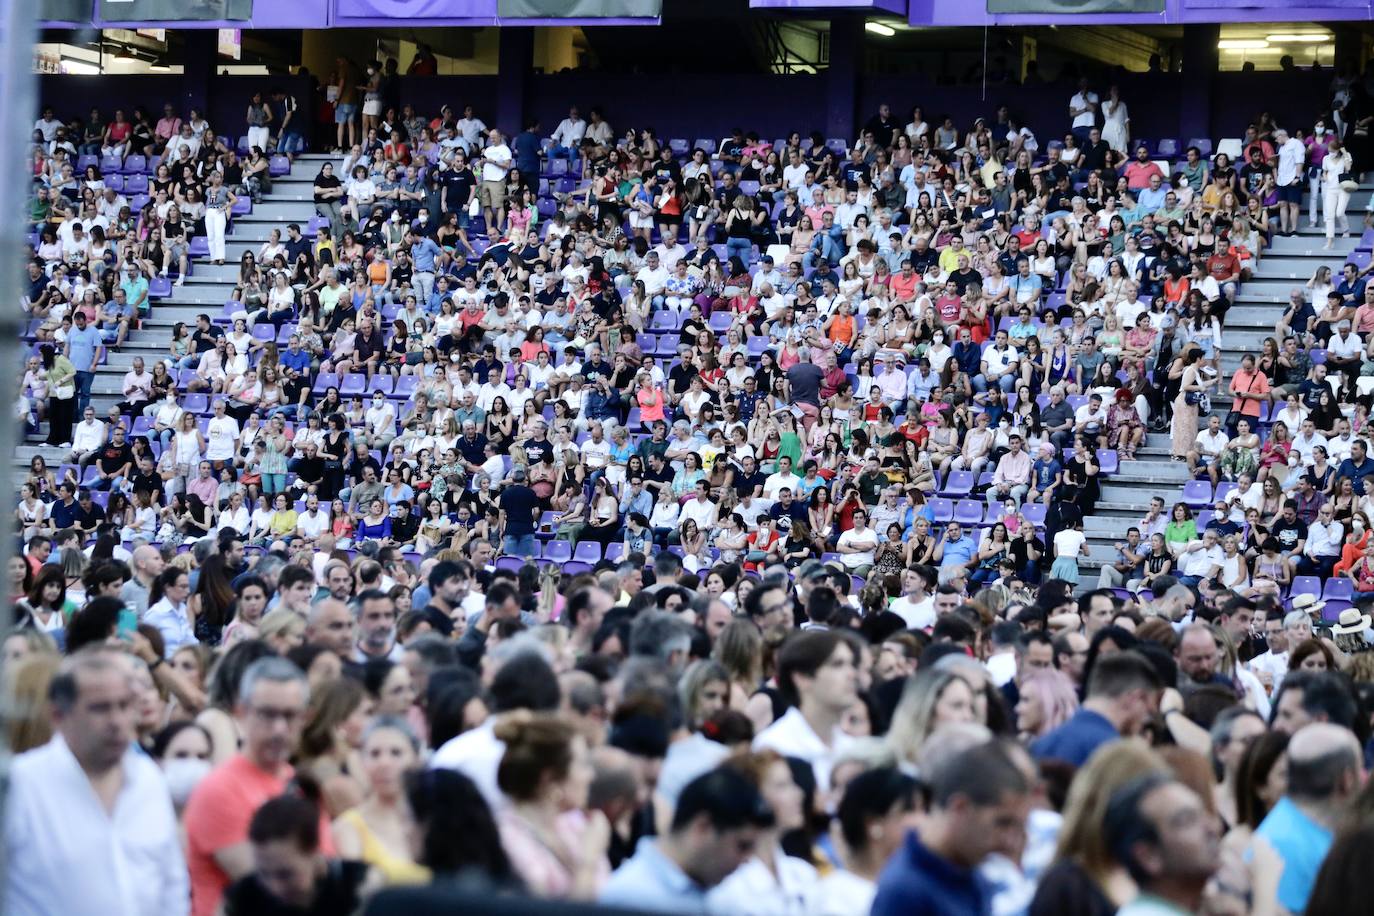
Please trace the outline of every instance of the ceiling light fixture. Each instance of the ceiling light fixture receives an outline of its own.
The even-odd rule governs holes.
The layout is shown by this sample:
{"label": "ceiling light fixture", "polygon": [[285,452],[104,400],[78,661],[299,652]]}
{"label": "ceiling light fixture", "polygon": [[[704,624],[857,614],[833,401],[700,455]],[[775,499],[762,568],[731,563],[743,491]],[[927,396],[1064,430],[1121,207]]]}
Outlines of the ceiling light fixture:
{"label": "ceiling light fixture", "polygon": [[1273,43],[1325,43],[1331,41],[1333,37],[1331,34],[1312,33],[1300,34],[1281,33],[1268,35],[1266,40]]}
{"label": "ceiling light fixture", "polygon": [[865,31],[884,37],[893,37],[895,34],[895,29],[882,23],[873,21],[869,21],[865,23]]}
{"label": "ceiling light fixture", "polygon": [[1267,48],[1269,45],[1268,41],[1264,39],[1225,39],[1219,41],[1217,47],[1221,50],[1254,50]]}

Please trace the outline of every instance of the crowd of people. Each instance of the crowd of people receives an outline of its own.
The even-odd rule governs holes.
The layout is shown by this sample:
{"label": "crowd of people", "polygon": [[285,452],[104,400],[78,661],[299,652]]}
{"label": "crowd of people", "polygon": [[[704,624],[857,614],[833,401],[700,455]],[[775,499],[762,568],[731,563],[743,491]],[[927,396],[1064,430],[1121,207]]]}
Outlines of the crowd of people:
{"label": "crowd of people", "polygon": [[[17,412],[55,460],[33,457],[14,512],[23,551],[8,567],[18,626],[3,640],[15,763],[5,815],[9,905],[24,913],[348,913],[380,888],[457,880],[480,891],[713,914],[1345,912],[1374,816],[1362,779],[1374,712],[1374,555],[1365,487],[1374,305],[1360,264],[1319,272],[1274,314],[1275,335],[1231,373],[1223,362],[1225,317],[1272,241],[1323,219],[1328,245],[1348,230],[1352,85],[1337,85],[1312,130],[1256,117],[1237,156],[1133,141],[1121,93],[1080,84],[1046,143],[1011,112],[898,119],[883,105],[852,143],[736,132],[705,149],[612,129],[600,109],[509,137],[474,114],[389,104],[384,63],[359,76],[342,60],[330,93],[340,146],[312,180],[313,209],[242,254],[227,307],[174,326],[165,354],[135,357],[112,407],[91,403],[98,368],[156,313],[149,284],[186,275],[192,257],[222,262],[237,201],[269,191],[273,156],[300,152],[287,93],[257,94],[225,143],[200,115],[61,122],[50,109],[34,126],[32,249],[24,301],[34,343]],[[1107,463],[1130,462],[1163,429],[1212,508],[1156,497],[1090,588],[1079,572]]]}

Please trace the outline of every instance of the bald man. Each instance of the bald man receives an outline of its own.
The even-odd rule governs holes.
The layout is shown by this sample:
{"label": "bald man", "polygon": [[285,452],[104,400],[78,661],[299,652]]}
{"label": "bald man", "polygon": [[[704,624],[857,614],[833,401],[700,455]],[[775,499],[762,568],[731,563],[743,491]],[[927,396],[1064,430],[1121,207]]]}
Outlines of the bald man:
{"label": "bald man", "polygon": [[1294,733],[1288,747],[1288,790],[1264,819],[1255,834],[1271,844],[1284,863],[1278,890],[1278,901],[1291,913],[1302,913],[1305,909],[1318,873],[1332,843],[1334,833],[1360,791],[1365,775],[1360,744],[1349,729],[1327,722],[1319,722],[1304,726]]}
{"label": "bald man", "polygon": [[131,557],[132,578],[121,587],[120,599],[141,618],[148,608],[149,594],[152,583],[162,572],[165,565],[160,551],[149,545],[141,545],[134,550]]}
{"label": "bald man", "polygon": [[307,623],[306,634],[307,643],[323,646],[347,662],[353,658],[354,618],[345,603],[330,596],[317,601],[312,607]]}

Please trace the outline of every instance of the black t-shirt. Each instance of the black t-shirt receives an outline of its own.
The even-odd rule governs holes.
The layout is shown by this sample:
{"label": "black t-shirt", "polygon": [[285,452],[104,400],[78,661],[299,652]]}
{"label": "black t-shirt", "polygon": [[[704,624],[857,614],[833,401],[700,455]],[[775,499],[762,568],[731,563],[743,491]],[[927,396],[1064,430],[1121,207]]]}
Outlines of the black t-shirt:
{"label": "black t-shirt", "polygon": [[1092,171],[1099,170],[1105,167],[1107,156],[1112,149],[1106,141],[1100,141],[1095,145],[1090,142],[1084,145],[1081,158],[1083,168]]}
{"label": "black t-shirt", "polygon": [[807,507],[802,501],[794,499],[789,506],[785,507],[780,500],[770,508],[768,515],[775,520],[775,526],[779,532],[790,532],[794,521],[805,521],[807,517]]}
{"label": "black t-shirt", "polygon": [[1273,173],[1273,169],[1269,165],[1261,163],[1260,165],[1248,164],[1241,168],[1240,174],[1245,195],[1254,195],[1260,193],[1263,187],[1265,178]]}
{"label": "black t-shirt", "polygon": [[545,455],[551,451],[551,444],[546,437],[542,439],[531,439],[526,442],[525,447],[530,465],[538,464],[542,461]]}
{"label": "black t-shirt", "polygon": [[131,478],[131,488],[133,493],[147,492],[152,494],[154,504],[161,503],[162,487],[162,480],[156,472],[145,474],[136,471]]}
{"label": "black t-shirt", "polygon": [[[318,188],[333,189],[340,188],[342,183],[338,176],[334,175],[327,176],[319,175],[314,182],[314,187]],[[314,193],[314,201],[318,203],[325,201],[319,193]],[[331,200],[342,200],[336,197]]]}
{"label": "black t-shirt", "polygon": [[438,173],[437,180],[441,190],[446,191],[445,208],[447,212],[456,212],[467,205],[470,193],[476,185],[476,178],[471,169],[465,168],[460,170],[452,169],[446,169]]}
{"label": "black t-shirt", "polygon": [[1285,551],[1293,550],[1298,541],[1307,539],[1308,527],[1300,518],[1296,518],[1291,522],[1287,522],[1281,516],[1272,527],[1271,534],[1277,538]]}
{"label": "black t-shirt", "polygon": [[540,506],[540,501],[531,488],[522,484],[517,483],[507,487],[500,496],[499,505],[505,514],[506,522],[505,532],[507,536],[518,537],[533,534],[535,530],[535,514]]}
{"label": "black t-shirt", "polygon": [[203,331],[198,327],[190,334],[197,354],[206,352],[214,348],[216,339],[222,337],[224,332],[220,327],[212,324],[208,329]]}
{"label": "black t-shirt", "polygon": [[293,467],[298,479],[308,482],[319,482],[324,477],[324,460],[317,456],[302,457],[295,460]]}
{"label": "black t-shirt", "polygon": [[308,907],[299,907],[285,903],[265,889],[255,875],[250,875],[229,886],[223,898],[225,916],[334,916],[359,910],[362,902],[359,890],[369,873],[369,866],[364,862],[331,860],[327,864],[325,874],[316,880],[314,902]]}
{"label": "black t-shirt", "polygon": [[757,487],[761,487],[765,483],[767,475],[756,468],[753,474],[746,474],[742,469],[736,468],[734,479],[734,488],[737,495],[742,498],[747,493],[755,493]]}
{"label": "black t-shirt", "polygon": [[97,462],[101,471],[105,473],[113,473],[127,464],[132,465],[133,461],[133,453],[128,443],[117,446],[111,442],[106,444],[100,452]]}

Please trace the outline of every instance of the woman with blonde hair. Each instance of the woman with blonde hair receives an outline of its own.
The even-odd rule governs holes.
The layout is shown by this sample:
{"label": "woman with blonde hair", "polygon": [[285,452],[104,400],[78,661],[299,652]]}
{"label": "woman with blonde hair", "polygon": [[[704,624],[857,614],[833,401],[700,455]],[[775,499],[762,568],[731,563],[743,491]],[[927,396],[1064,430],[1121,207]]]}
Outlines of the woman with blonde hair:
{"label": "woman with blonde hair", "polygon": [[1122,741],[1104,746],[1077,772],[1069,788],[1054,864],[1044,874],[1028,911],[1029,916],[1056,916],[1067,913],[1089,916],[1112,914],[1136,895],[1136,886],[1108,848],[1103,828],[1107,807],[1113,794],[1133,779],[1151,773],[1168,773],[1168,767],[1158,755],[1141,744]]}
{"label": "woman with blonde hair", "polygon": [[732,683],[726,668],[718,662],[710,659],[694,661],[684,672],[679,682],[678,689],[684,722],[687,728],[694,732],[699,731],[704,723],[717,713],[729,707]]}
{"label": "woman with blonde hair", "polygon": [[[736,619],[730,621],[718,636],[712,650],[712,660],[720,665],[726,673],[729,683],[727,707],[748,713],[749,701],[763,682],[763,636],[752,620]],[[750,715],[757,733],[772,723],[771,704],[766,713],[758,717]]]}
{"label": "woman with blonde hair", "polygon": [[54,735],[49,698],[49,688],[61,662],[61,657],[54,652],[40,652],[30,656],[15,666],[8,692],[9,717],[6,726],[9,750],[16,754],[44,746]]}
{"label": "woman with blonde hair", "polygon": [[938,727],[948,724],[973,722],[980,724],[975,701],[975,687],[961,675],[949,670],[924,668],[908,680],[901,698],[895,710],[887,738],[900,764],[914,765],[925,742]]}

